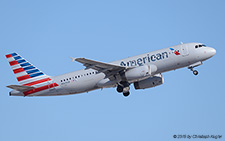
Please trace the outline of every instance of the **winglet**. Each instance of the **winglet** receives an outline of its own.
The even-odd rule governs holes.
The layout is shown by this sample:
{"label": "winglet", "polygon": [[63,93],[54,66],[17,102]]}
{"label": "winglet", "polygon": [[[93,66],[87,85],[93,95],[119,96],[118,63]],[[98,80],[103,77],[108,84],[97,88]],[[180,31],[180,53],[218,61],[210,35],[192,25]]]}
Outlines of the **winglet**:
{"label": "winglet", "polygon": [[77,58],[69,57],[73,60],[72,61],[73,63],[76,59]]}

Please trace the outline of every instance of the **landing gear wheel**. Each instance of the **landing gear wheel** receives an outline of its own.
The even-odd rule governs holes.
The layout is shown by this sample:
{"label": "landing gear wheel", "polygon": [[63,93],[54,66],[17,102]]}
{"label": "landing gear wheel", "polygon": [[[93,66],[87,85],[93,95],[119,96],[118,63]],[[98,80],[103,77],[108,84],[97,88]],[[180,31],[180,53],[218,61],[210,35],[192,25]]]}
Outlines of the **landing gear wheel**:
{"label": "landing gear wheel", "polygon": [[117,86],[117,90],[120,94],[122,92],[125,97],[129,96],[130,92],[129,93],[130,87],[129,86],[130,84],[126,81],[121,81]]}
{"label": "landing gear wheel", "polygon": [[194,67],[188,67],[188,69],[190,69],[193,73],[194,75],[198,75],[198,71],[197,70],[193,70]]}
{"label": "landing gear wheel", "polygon": [[129,96],[130,92],[127,92],[125,93],[122,94],[126,97]]}
{"label": "landing gear wheel", "polygon": [[194,75],[198,75],[198,71],[196,70],[194,70],[193,73]]}
{"label": "landing gear wheel", "polygon": [[123,87],[119,85],[117,87],[117,92],[121,93],[122,91],[123,93]]}

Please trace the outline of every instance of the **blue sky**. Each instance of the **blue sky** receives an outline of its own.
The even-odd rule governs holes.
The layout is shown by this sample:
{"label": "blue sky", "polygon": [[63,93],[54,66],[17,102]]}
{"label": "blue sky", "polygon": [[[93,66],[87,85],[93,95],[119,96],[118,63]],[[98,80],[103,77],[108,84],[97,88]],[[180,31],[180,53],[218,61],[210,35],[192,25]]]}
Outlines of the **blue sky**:
{"label": "blue sky", "polygon": [[[215,1],[192,0],[186,1],[175,0],[167,1],[134,1],[130,0],[98,1],[70,1],[66,0],[62,1],[51,0],[29,1],[24,0],[18,1],[11,1],[1,0],[0,5],[0,57],[1,61],[0,102],[0,140],[9,141],[21,140],[26,141],[52,140],[57,141],[64,140],[68,141],[105,140],[113,141],[118,140],[143,141],[156,140],[173,140],[174,134],[221,135],[225,138],[225,111],[224,74],[225,70],[224,61],[225,31],[224,8],[225,2],[221,0]],[[54,97],[37,97],[33,98],[23,97],[8,97],[9,88],[4,87],[11,84],[18,84],[14,75],[4,55],[13,52],[17,52],[47,74],[52,76],[83,69],[83,65],[71,61],[69,57],[84,57],[105,62],[116,60],[179,44],[182,42],[201,42],[216,49],[217,53],[213,58],[207,61],[201,66],[197,68],[199,75],[195,76],[186,68],[164,73],[165,84],[154,88],[135,91],[131,85],[131,95],[126,99],[112,88],[77,95]]]}

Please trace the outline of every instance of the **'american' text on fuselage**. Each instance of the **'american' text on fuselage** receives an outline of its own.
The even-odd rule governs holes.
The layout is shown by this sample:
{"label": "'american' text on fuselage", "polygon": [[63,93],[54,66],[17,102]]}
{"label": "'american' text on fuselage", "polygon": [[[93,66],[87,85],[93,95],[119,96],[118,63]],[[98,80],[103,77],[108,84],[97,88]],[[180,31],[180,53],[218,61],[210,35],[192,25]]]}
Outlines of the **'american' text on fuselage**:
{"label": "'american' text on fuselage", "polygon": [[120,65],[123,66],[128,66],[126,67],[131,66],[138,66],[136,65],[141,66],[144,64],[148,62],[153,62],[158,60],[162,60],[163,59],[168,58],[168,53],[166,52],[162,52],[164,53],[159,53],[151,55],[147,54],[147,55],[141,58],[138,58],[134,60],[126,61],[128,62],[121,61]]}

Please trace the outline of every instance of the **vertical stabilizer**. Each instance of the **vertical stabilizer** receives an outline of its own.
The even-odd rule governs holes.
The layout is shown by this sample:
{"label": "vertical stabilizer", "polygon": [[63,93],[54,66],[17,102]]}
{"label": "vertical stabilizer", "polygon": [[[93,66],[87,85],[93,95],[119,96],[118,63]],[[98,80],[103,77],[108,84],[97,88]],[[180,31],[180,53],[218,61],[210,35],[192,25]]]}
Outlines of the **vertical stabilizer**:
{"label": "vertical stabilizer", "polygon": [[7,60],[8,60],[11,67],[19,83],[19,84],[24,85],[28,84],[28,85],[32,82],[39,80],[39,81],[48,80],[49,78],[49,76],[48,76],[41,71],[33,65],[24,59],[23,57],[16,53],[13,53],[6,55]]}
{"label": "vertical stabilizer", "polygon": [[15,74],[18,81],[21,86],[17,85],[11,85],[7,87],[11,88],[15,90],[18,90],[23,92],[24,96],[42,91],[51,88],[56,87],[59,85],[55,83],[54,83],[51,78],[47,75],[45,74],[33,65],[23,58],[23,57],[16,53],[10,53],[12,54],[7,54],[6,57],[9,62],[10,66],[11,66],[14,73]]}

